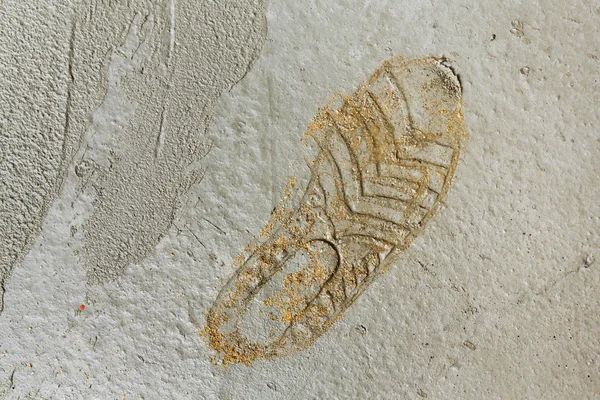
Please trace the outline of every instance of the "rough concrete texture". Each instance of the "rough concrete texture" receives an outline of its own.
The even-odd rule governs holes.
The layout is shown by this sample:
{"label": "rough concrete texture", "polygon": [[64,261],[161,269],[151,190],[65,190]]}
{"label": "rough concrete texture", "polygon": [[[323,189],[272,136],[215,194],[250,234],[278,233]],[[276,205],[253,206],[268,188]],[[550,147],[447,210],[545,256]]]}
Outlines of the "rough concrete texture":
{"label": "rough concrete texture", "polygon": [[[118,2],[90,0],[77,3],[64,1],[50,7],[41,1],[42,9],[28,8],[21,2],[6,2],[3,6],[5,14],[2,33],[6,89],[2,92],[5,114],[3,128],[6,144],[2,148],[2,208],[1,239],[6,242],[0,260],[0,289],[32,237],[38,230],[49,203],[66,173],[77,176],[75,186],[67,184],[64,193],[70,193],[76,218],[71,228],[72,236],[78,233],[85,241],[80,262],[87,267],[89,282],[105,282],[118,276],[127,264],[144,256],[168,230],[181,197],[202,178],[203,170],[199,163],[210,147],[204,136],[211,106],[221,93],[242,77],[258,54],[267,33],[263,2],[257,1],[238,2],[219,6],[210,2],[199,5],[194,1],[165,2],[141,1]],[[18,21],[32,11],[38,19]],[[12,32],[11,25],[30,30]]]}
{"label": "rough concrete texture", "polygon": [[65,153],[63,146],[66,129],[65,109],[68,87],[69,29],[64,23],[64,16],[69,14],[70,1],[38,2],[34,5],[19,1],[0,3],[0,96],[0,313],[3,308],[3,297],[6,281],[14,265],[19,262],[25,250],[30,247],[39,229],[50,202],[58,190]]}
{"label": "rough concrete texture", "polygon": [[[209,109],[186,122],[184,103],[200,104],[203,95],[228,68],[189,70],[213,53],[199,53],[210,40],[201,34],[212,22],[222,27],[212,43],[221,43],[235,27],[249,33],[251,18],[228,19],[227,7],[241,3],[204,1],[180,15],[182,30],[176,30],[171,67],[199,78],[176,90],[164,89],[164,76],[178,78],[176,73],[162,73],[159,65],[168,63],[169,40],[163,40],[171,5],[162,3],[98,2],[99,9],[124,4],[105,15],[121,27],[86,40],[84,24],[97,29],[114,29],[84,16],[80,3],[3,1],[0,5],[2,54],[22,55],[12,62],[2,56],[2,181],[2,230],[2,243],[15,243],[4,265],[11,265],[34,232],[61,172],[62,141],[73,155],[95,128],[85,159],[98,171],[89,184],[68,168],[63,190],[48,211],[39,236],[6,286],[4,313],[0,317],[0,393],[8,399],[113,398],[263,398],[600,399],[600,150],[599,81],[600,3],[547,0],[542,3],[441,1],[270,1],[267,13],[269,32],[259,57],[245,77],[214,106],[215,121],[205,138],[200,133],[195,143],[213,143],[212,150],[191,169],[205,168],[204,179],[189,190],[185,199],[176,189],[190,170],[174,168],[193,152],[178,153],[171,144],[179,128],[205,130]],[[447,56],[462,80],[464,115],[471,137],[443,211],[383,279],[374,282],[338,322],[309,349],[286,358],[227,368],[211,364],[209,347],[198,333],[205,323],[204,315],[234,269],[232,260],[260,228],[278,202],[292,163],[302,163],[299,140],[317,109],[335,92],[350,93],[385,59],[395,55],[410,57]],[[87,85],[69,77],[71,25],[76,20],[75,43],[89,43],[110,53],[78,68]],[[99,243],[117,250],[103,220],[122,238],[141,223],[143,240],[133,234],[124,256],[104,252]],[[64,133],[69,86],[74,120],[79,132]],[[137,188],[159,191],[162,181],[169,187],[163,200],[153,191],[146,200],[135,197]],[[103,285],[86,285],[88,270],[101,281],[116,275],[129,263],[122,276]],[[162,98],[168,99],[174,110],[160,131]],[[236,77],[223,78],[222,90],[242,77],[248,66],[241,64]],[[158,225],[169,222],[173,214],[173,224],[161,241]],[[165,175],[154,163],[158,140]],[[136,246],[157,243],[144,259]],[[55,174],[41,188],[39,171]],[[174,58],[179,42],[188,49],[183,58]],[[26,166],[18,175],[7,166],[19,162]],[[124,61],[141,42],[139,57]],[[113,204],[116,188],[125,203]],[[224,66],[253,59],[249,54]],[[21,182],[37,190],[18,191]],[[45,153],[31,150],[36,142]]]}
{"label": "rough concrete texture", "polygon": [[[80,196],[92,198],[92,209],[82,224],[84,244],[82,262],[89,270],[89,282],[105,282],[118,276],[129,263],[140,259],[150,251],[171,226],[177,206],[190,187],[202,180],[203,168],[199,163],[211,147],[204,136],[211,106],[221,93],[242,77],[256,57],[266,35],[264,5],[260,0],[244,1],[219,5],[215,2],[177,1],[128,1],[113,5],[95,0],[83,3],[75,17],[74,51],[73,70],[79,73],[74,80],[81,82],[79,90],[73,90],[72,104],[82,104],[81,117],[86,122],[91,116],[91,124],[79,127],[84,133],[80,148],[74,159],[75,172],[81,179]],[[97,78],[90,85],[85,78],[93,75]]]}

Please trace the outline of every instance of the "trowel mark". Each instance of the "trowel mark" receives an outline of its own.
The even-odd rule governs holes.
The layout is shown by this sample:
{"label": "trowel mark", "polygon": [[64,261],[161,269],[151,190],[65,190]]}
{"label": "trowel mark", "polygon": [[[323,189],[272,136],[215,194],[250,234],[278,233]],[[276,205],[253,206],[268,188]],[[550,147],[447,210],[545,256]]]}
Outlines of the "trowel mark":
{"label": "trowel mark", "polygon": [[[90,54],[111,54],[110,59],[104,59],[96,70],[102,71],[104,95],[88,113],[94,116],[72,168],[82,171],[79,200],[88,199],[89,204],[81,225],[84,244],[82,260],[87,268],[90,282],[105,282],[118,276],[128,264],[144,257],[169,229],[182,196],[201,178],[203,171],[198,162],[210,148],[204,137],[212,105],[221,94],[239,80],[256,57],[266,36],[265,4],[261,1],[246,0],[233,3],[184,1],[167,0],[161,3],[138,0],[112,8],[100,1],[88,1],[80,12],[78,21],[84,40],[77,43],[82,49],[77,64],[86,67]],[[225,30],[232,33],[226,37],[219,34]]]}
{"label": "trowel mark", "polygon": [[166,122],[166,111],[163,107],[163,109],[161,113],[161,117],[158,137],[157,138],[154,154],[155,159],[159,157],[161,152],[164,145],[165,126]]}
{"label": "trowel mark", "polygon": [[175,44],[175,0],[170,0],[170,4],[169,13],[170,20],[169,51],[167,62],[169,65],[172,57]]}

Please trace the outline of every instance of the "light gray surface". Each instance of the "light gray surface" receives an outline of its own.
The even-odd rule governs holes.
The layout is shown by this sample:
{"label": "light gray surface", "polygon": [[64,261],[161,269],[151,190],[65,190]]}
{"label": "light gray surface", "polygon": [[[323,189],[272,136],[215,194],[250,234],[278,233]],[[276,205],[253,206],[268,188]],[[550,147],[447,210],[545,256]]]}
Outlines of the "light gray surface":
{"label": "light gray surface", "polygon": [[65,155],[63,140],[67,133],[65,115],[69,82],[68,73],[69,48],[68,44],[69,30],[63,19],[65,14],[69,15],[69,1],[38,2],[35,8],[27,5],[27,1],[0,2],[0,101],[0,313],[3,308],[3,297],[6,281],[15,264],[19,263],[25,250],[29,248],[40,228],[43,218],[60,184]]}
{"label": "light gray surface", "polygon": [[[67,175],[63,190],[50,209],[34,246],[6,284],[5,309],[0,318],[0,392],[7,398],[255,398],[394,398],[479,399],[600,398],[600,152],[599,113],[600,3],[546,1],[542,3],[503,2],[352,2],[345,0],[307,3],[272,0],[268,6],[268,38],[250,72],[214,107],[215,121],[203,141],[213,146],[199,166],[207,171],[174,215],[174,225],[147,257],[127,267],[121,277],[103,285],[87,286],[86,228],[71,234],[71,226],[88,226],[95,244],[110,235],[85,219],[94,204],[74,173]],[[389,56],[447,56],[462,79],[465,117],[471,137],[447,202],[429,228],[389,273],[369,288],[337,324],[308,351],[281,360],[225,368],[210,364],[210,353],[199,334],[205,313],[233,269],[231,261],[260,229],[277,203],[293,162],[301,162],[300,139],[313,114],[336,92],[349,92]],[[68,67],[72,1],[55,2],[56,10],[44,13],[42,5],[29,7],[29,25],[12,21],[23,14],[21,2],[5,0],[0,6],[1,27],[18,24],[17,39],[1,45],[3,54],[23,50],[23,61],[14,62],[37,72],[35,65],[55,65],[56,95],[50,82],[31,71],[34,90],[2,72],[1,99],[21,99],[17,108],[1,104],[5,122],[7,110],[31,112],[30,97],[51,116],[35,122],[56,132],[52,150],[58,157],[69,80]],[[110,119],[129,115],[122,99],[134,109],[129,131],[153,140],[163,92],[155,93],[152,84],[131,78],[112,95],[91,83],[115,80],[108,64],[82,65],[83,87],[76,107],[87,107],[79,118],[96,123],[98,132],[110,133]],[[193,20],[191,11],[180,14],[189,27],[175,33],[175,48],[187,46],[186,58],[172,61],[174,69],[186,73],[203,58],[203,23]],[[59,162],[33,154],[14,157],[29,166],[31,173],[9,177],[15,182],[27,181],[39,170],[59,171]],[[199,80],[169,93],[174,104],[184,106],[206,92],[209,81]],[[4,175],[5,144],[6,131],[23,146],[44,137],[38,127],[2,129],[2,171]],[[153,7],[123,7],[110,14],[125,27],[134,21],[137,12],[168,13],[167,1]],[[135,160],[136,143],[100,143]],[[103,203],[111,229],[124,233],[114,209]],[[207,19],[223,24],[220,39],[236,25],[216,12]],[[126,33],[116,28],[109,45],[127,48]],[[231,83],[224,75],[235,60],[219,58],[226,65],[213,76]],[[167,119],[167,128],[188,127],[184,118]],[[208,110],[189,125],[201,132]],[[30,221],[41,218],[41,205],[25,214]],[[168,51],[154,58],[157,65],[168,61]],[[146,80],[162,76],[159,70],[150,68]],[[145,106],[152,121],[139,119]],[[140,176],[128,175],[139,188]],[[42,38],[56,45],[34,44]],[[32,50],[14,44],[31,42]],[[38,36],[45,28],[55,36]],[[134,68],[135,58],[122,64]],[[2,233],[2,243],[13,238]]]}

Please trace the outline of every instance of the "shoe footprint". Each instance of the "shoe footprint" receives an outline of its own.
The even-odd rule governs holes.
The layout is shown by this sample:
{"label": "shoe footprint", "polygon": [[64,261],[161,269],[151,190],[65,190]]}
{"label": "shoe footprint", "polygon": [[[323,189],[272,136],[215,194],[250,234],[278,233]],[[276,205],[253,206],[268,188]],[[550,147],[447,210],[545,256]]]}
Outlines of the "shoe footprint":
{"label": "shoe footprint", "polygon": [[306,349],[329,328],[372,282],[388,268],[422,231],[444,202],[462,151],[468,138],[461,110],[462,100],[459,80],[442,59],[431,58],[411,60],[396,58],[385,62],[353,95],[341,96],[341,104],[323,107],[310,124],[305,140],[316,144],[316,156],[310,163],[311,177],[296,207],[285,206],[275,212],[260,236],[267,236],[263,243],[254,247],[235,274],[222,289],[207,316],[206,332],[211,348],[215,350],[223,363],[251,363],[257,359],[270,359]]}

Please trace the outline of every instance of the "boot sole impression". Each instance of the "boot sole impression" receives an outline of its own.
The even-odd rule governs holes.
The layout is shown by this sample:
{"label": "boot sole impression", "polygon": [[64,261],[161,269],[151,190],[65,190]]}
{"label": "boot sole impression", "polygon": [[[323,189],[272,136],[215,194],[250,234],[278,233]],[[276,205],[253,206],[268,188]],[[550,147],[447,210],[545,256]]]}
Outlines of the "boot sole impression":
{"label": "boot sole impression", "polygon": [[254,248],[234,275],[222,289],[207,316],[206,332],[210,345],[222,363],[251,363],[257,359],[270,359],[306,349],[331,326],[371,283],[388,268],[422,231],[444,202],[468,135],[461,112],[462,98],[459,80],[443,59],[431,58],[409,60],[398,57],[384,62],[365,83],[349,96],[340,96],[339,104],[322,107],[309,126],[304,140],[317,146],[316,157],[309,163],[311,177],[298,205],[291,209],[275,212],[265,230],[266,240]]}

